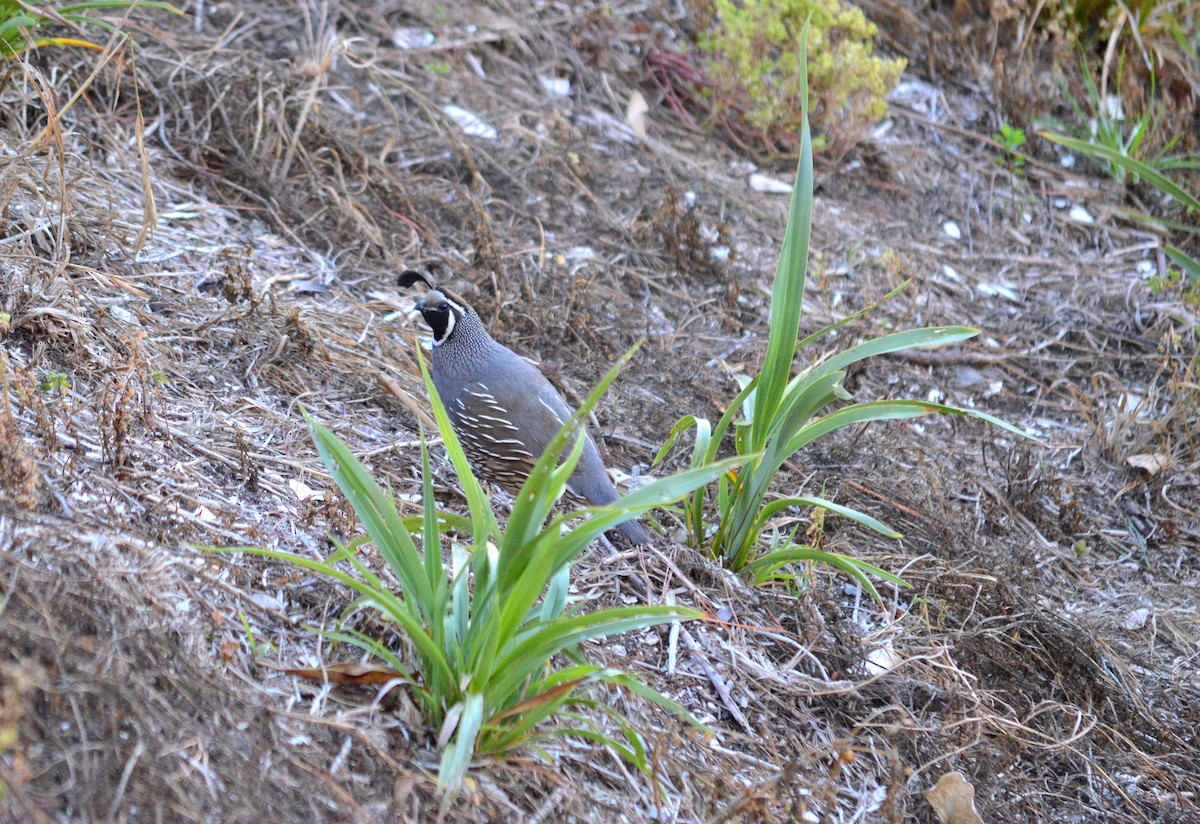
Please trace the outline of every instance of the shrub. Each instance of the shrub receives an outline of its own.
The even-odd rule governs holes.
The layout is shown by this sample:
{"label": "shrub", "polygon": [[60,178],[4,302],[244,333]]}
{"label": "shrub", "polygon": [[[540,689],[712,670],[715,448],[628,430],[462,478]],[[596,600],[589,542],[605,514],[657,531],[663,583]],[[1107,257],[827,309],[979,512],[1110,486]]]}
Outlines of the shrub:
{"label": "shrub", "polygon": [[919,346],[940,346],[962,341],[978,334],[978,330],[962,327],[933,327],[890,334],[813,363],[793,377],[791,373],[795,352],[865,313],[868,309],[837,322],[798,342],[809,246],[813,188],[812,141],[807,118],[805,40],[802,33],[797,53],[801,150],[785,235],[772,290],[769,342],[760,374],[742,381],[742,387],[714,429],[707,420],[688,415],[676,424],[656,458],[660,461],[688,430],[696,432],[690,465],[695,469],[711,465],[731,428],[734,451],[742,458],[742,472],[720,475],[715,494],[715,521],[707,521],[706,490],[694,492],[684,504],[690,541],[735,571],[747,571],[758,584],[779,576],[788,565],[801,560],[831,564],[855,578],[874,598],[879,598],[868,574],[902,585],[897,577],[853,558],[794,543],[795,532],[781,545],[764,552],[760,549],[764,533],[778,534],[774,521],[788,507],[817,507],[833,511],[892,538],[900,535],[868,515],[814,496],[772,497],[769,490],[784,462],[814,440],[844,427],[875,421],[907,419],[933,413],[964,415],[986,420],[1024,437],[1019,429],[983,413],[916,400],[889,400],[851,404],[827,411],[834,400],[851,398],[841,385],[847,367],[869,357]]}
{"label": "shrub", "polygon": [[795,153],[801,121],[801,100],[810,90],[802,84],[797,34],[811,14],[808,69],[813,103],[810,120],[820,136],[815,149],[827,145],[840,154],[857,142],[870,124],[886,114],[885,94],[896,84],[907,61],[873,56],[872,39],[878,31],[859,8],[832,0],[713,0],[710,26],[699,38],[700,49],[709,55],[715,110],[719,113],[737,107],[745,121],[763,137],[765,144]]}
{"label": "shrub", "polygon": [[[396,670],[443,750],[438,780],[449,793],[459,788],[474,755],[503,753],[534,740],[557,736],[576,736],[606,744],[650,777],[650,767],[641,736],[611,710],[580,696],[581,687],[598,680],[619,685],[699,724],[677,704],[624,672],[587,663],[578,648],[582,641],[700,615],[692,609],[661,605],[636,605],[586,612],[568,596],[570,563],[600,534],[646,510],[674,501],[736,465],[738,458],[659,479],[607,507],[585,508],[550,517],[581,454],[583,440],[577,437],[587,416],[632,350],[607,375],[551,443],[517,496],[505,529],[500,528],[487,495],[471,471],[422,358],[421,364],[438,427],[468,500],[469,518],[436,511],[428,453],[422,442],[423,515],[401,520],[392,496],[382,489],[343,443],[305,414],[322,459],[386,563],[392,581],[373,571],[357,557],[366,537],[340,546],[325,560],[260,548],[232,548],[219,551],[253,553],[315,571],[347,586],[358,594],[335,629],[315,628],[321,635],[362,648]],[[348,626],[352,614],[372,609],[410,641],[415,660],[403,660],[386,639],[372,638]],[[566,713],[573,723],[541,725],[560,712],[582,704],[609,714],[623,732],[623,742],[606,735],[581,715]],[[443,561],[440,534],[453,528],[467,537],[450,541],[450,566]],[[562,667],[553,660],[560,652],[570,660]],[[422,553],[409,530],[421,535]]]}

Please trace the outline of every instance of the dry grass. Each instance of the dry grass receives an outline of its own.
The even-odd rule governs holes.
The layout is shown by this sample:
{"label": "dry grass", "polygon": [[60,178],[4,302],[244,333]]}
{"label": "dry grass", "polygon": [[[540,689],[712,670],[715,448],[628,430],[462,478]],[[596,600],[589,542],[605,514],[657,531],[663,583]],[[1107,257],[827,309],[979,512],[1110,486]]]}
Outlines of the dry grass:
{"label": "dry grass", "polygon": [[[140,34],[136,66],[119,54],[93,75],[95,57],[58,51],[10,64],[0,100],[0,274],[0,340],[0,743],[0,777],[10,820],[319,820],[423,818],[435,813],[435,736],[399,703],[298,681],[275,668],[340,660],[308,626],[338,617],[349,595],[324,581],[258,559],[213,559],[188,545],[252,543],[323,554],[326,534],[351,535],[356,525],[341,503],[296,494],[330,487],[300,422],[300,403],[337,432],[404,500],[416,490],[416,417],[424,403],[393,277],[405,265],[437,265],[507,343],[542,360],[567,395],[583,393],[613,357],[645,333],[649,342],[603,406],[599,423],[614,465],[644,464],[680,413],[716,414],[732,393],[728,373],[757,363],[784,203],[751,192],[731,150],[654,110],[648,138],[621,127],[628,94],[653,88],[641,71],[644,49],[681,31],[665,9],[521,8],[496,2],[485,11],[414,12],[370,4],[282,7],[224,4],[202,19]],[[964,321],[986,329],[976,348],[869,363],[850,380],[858,397],[943,395],[1038,429],[1046,445],[1017,445],[984,428],[941,421],[867,429],[809,450],[780,488],[817,489],[887,520],[907,534],[903,544],[874,542],[830,517],[823,540],[906,576],[916,587],[884,615],[819,571],[804,592],[754,591],[682,546],[584,559],[576,586],[605,605],[652,593],[704,608],[715,621],[614,639],[588,653],[639,673],[713,724],[713,741],[615,691],[602,697],[637,721],[653,753],[661,796],[607,752],[566,744],[473,770],[474,786],[446,813],[449,820],[618,820],[650,816],[679,821],[932,820],[920,793],[955,768],[968,775],[987,820],[1182,820],[1197,816],[1200,623],[1195,604],[1200,506],[1195,330],[1131,273],[1157,242],[1112,220],[1080,228],[1049,204],[1067,196],[1100,215],[1112,196],[1056,169],[1032,166],[1020,192],[969,134],[969,123],[901,116],[872,158],[821,177],[809,328],[874,300],[908,276],[916,283],[877,316],[846,328],[834,346],[889,327]],[[449,102],[472,110],[499,130],[496,142],[464,136],[441,110]],[[390,44],[393,30],[431,28],[438,44],[408,53]],[[1156,475],[1123,464],[1138,452],[1170,456]],[[449,465],[436,464],[438,495],[452,506],[458,495]],[[548,98],[537,77],[570,78],[570,97]],[[980,291],[996,283],[1015,291],[1019,303]],[[983,103],[947,90],[955,112]],[[41,388],[50,373],[66,375],[65,392]],[[959,222],[965,239],[949,241],[942,220]],[[451,65],[448,77],[420,68],[433,60]]]}

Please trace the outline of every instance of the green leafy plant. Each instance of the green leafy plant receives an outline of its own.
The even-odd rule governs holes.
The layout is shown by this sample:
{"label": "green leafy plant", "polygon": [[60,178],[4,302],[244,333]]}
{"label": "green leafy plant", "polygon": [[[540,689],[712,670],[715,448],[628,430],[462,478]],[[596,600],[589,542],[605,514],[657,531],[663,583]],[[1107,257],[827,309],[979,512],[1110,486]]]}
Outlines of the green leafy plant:
{"label": "green leafy plant", "polygon": [[1027,158],[1020,150],[1027,142],[1025,133],[1022,129],[1003,123],[998,131],[992,135],[992,139],[998,143],[1004,153],[1005,162],[1014,174],[1021,174]]}
{"label": "green leafy plant", "polygon": [[809,85],[801,83],[801,50],[797,48],[797,33],[808,24],[811,37],[804,47],[812,49],[808,69],[814,101],[811,117],[820,137],[819,150],[827,145],[843,153],[859,140],[869,125],[886,114],[885,94],[896,84],[907,62],[903,59],[885,59],[873,55],[872,39],[878,31],[858,7],[836,0],[713,0],[710,26],[698,38],[700,50],[708,55],[716,113],[734,109],[769,142],[795,153],[794,139],[800,128],[801,98],[809,95]]}
{"label": "green leafy plant", "polygon": [[[1200,214],[1200,193],[1192,193],[1175,182],[1169,174],[1172,170],[1200,168],[1200,160],[1178,159],[1174,162],[1162,162],[1152,165],[1129,157],[1117,148],[1049,132],[1043,131],[1038,134],[1045,139],[1094,159],[1120,168],[1135,182],[1140,181],[1150,186],[1162,195],[1171,199],[1184,214],[1185,221],[1171,221],[1139,213],[1132,216],[1161,225],[1182,235],[1200,236],[1200,225],[1195,221]],[[1189,284],[1185,292],[1200,289],[1200,261],[1188,254],[1179,246],[1167,244],[1164,248],[1165,253]]]}
{"label": "green leafy plant", "polygon": [[[798,341],[810,236],[813,185],[812,142],[807,120],[808,98],[801,93],[801,151],[784,240],[773,284],[769,339],[761,373],[741,379],[741,389],[714,428],[706,419],[686,415],[674,427],[656,457],[660,461],[688,430],[695,433],[690,463],[693,470],[715,464],[720,447],[731,433],[733,448],[744,463],[741,473],[722,473],[715,490],[715,518],[709,521],[705,496],[713,493],[701,489],[686,499],[684,509],[690,541],[735,571],[746,571],[758,584],[779,576],[784,568],[799,561],[828,563],[849,575],[878,600],[870,575],[900,585],[900,578],[854,558],[795,543],[795,529],[786,541],[762,551],[763,533],[775,531],[775,519],[790,508],[819,507],[844,516],[891,538],[900,535],[869,515],[815,496],[774,496],[770,489],[784,462],[816,439],[842,428],[875,421],[908,419],[932,413],[964,415],[986,420],[1022,436],[1022,431],[990,415],[913,399],[876,401],[829,408],[835,401],[851,399],[842,384],[846,368],[866,358],[919,346],[940,346],[963,341],[979,333],[966,327],[934,327],[890,334],[817,361],[791,376],[795,352],[868,312],[867,308]],[[799,37],[799,88],[806,88],[804,34]]]}
{"label": "green leafy plant", "polygon": [[55,392],[66,395],[70,390],[70,383],[68,375],[62,372],[47,372],[40,382],[40,388],[46,392]]}
{"label": "green leafy plant", "polygon": [[[557,435],[518,494],[504,530],[500,528],[487,495],[474,476],[421,356],[420,361],[438,427],[468,502],[468,517],[436,511],[428,451],[421,444],[423,514],[402,520],[392,496],[383,490],[341,441],[306,415],[320,456],[386,563],[391,580],[369,568],[359,556],[367,537],[341,545],[325,560],[263,548],[223,549],[258,554],[323,574],[358,593],[337,628],[316,630],[334,640],[358,646],[397,670],[442,748],[439,780],[449,792],[459,787],[474,756],[503,753],[527,743],[555,736],[575,736],[605,744],[650,776],[646,750],[638,733],[612,711],[580,694],[581,687],[599,681],[619,685],[699,725],[682,707],[625,672],[585,662],[579,644],[611,634],[699,616],[695,610],[667,605],[636,605],[585,612],[568,595],[570,563],[600,534],[646,510],[673,502],[738,465],[739,457],[658,479],[608,506],[552,514],[581,455],[583,440],[578,436],[587,417],[632,351],[614,366]],[[410,642],[415,660],[406,662],[385,639],[373,638],[351,627],[352,615],[367,609],[377,612]],[[609,736],[572,709],[582,705],[611,715],[624,740]],[[467,537],[451,539],[449,567],[442,558],[441,533],[452,529]],[[568,720],[540,726],[558,713]],[[553,659],[561,653],[570,661],[561,667]],[[409,531],[420,535],[420,548]]]}
{"label": "green leafy plant", "polygon": [[[1156,135],[1166,110],[1163,102],[1156,99],[1156,77],[1151,67],[1148,100],[1149,102],[1137,118],[1127,117],[1122,104],[1121,87],[1125,77],[1125,56],[1123,51],[1117,62],[1115,90],[1113,94],[1104,94],[1093,79],[1086,57],[1081,56],[1081,75],[1085,89],[1084,102],[1086,110],[1064,89],[1064,95],[1069,102],[1081,127],[1074,130],[1076,137],[1097,146],[1108,149],[1111,154],[1138,161],[1159,169],[1197,162],[1196,158],[1171,155],[1172,150],[1183,135],[1176,135],[1167,141],[1162,149],[1151,154],[1148,148],[1160,142]],[[1127,171],[1126,166],[1095,156],[1091,156],[1116,182],[1124,182]],[[1047,121],[1059,131],[1070,131],[1058,123]]]}
{"label": "green leafy plant", "polygon": [[73,38],[36,36],[36,31],[48,22],[63,22],[79,25],[91,25],[110,32],[121,31],[120,27],[100,18],[92,16],[89,12],[112,10],[152,9],[180,14],[184,13],[169,3],[152,0],[88,0],[84,2],[57,5],[33,0],[20,3],[15,0],[0,0],[0,56],[14,57],[29,49],[49,45],[75,45],[96,49],[102,48],[89,41]]}

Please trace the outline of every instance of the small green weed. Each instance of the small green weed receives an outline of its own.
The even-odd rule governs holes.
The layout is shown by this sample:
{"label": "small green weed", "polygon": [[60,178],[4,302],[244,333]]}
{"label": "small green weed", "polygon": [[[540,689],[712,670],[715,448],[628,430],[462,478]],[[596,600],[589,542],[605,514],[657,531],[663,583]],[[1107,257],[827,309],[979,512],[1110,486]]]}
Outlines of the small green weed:
{"label": "small green weed", "polygon": [[[1160,195],[1168,199],[1183,216],[1183,221],[1172,220],[1140,213],[1131,215],[1145,221],[1157,224],[1180,235],[1194,239],[1200,235],[1200,225],[1195,221],[1200,215],[1200,194],[1186,190],[1172,179],[1170,172],[1182,169],[1200,169],[1200,160],[1178,158],[1171,162],[1161,161],[1153,165],[1133,159],[1117,148],[1044,131],[1039,136],[1099,161],[1118,167],[1134,181],[1139,181],[1155,189]],[[1200,287],[1200,262],[1176,245],[1167,244],[1164,248],[1164,252],[1173,265],[1179,268],[1181,277],[1190,282],[1189,289]]]}
{"label": "small green weed", "polygon": [[1004,162],[1015,176],[1023,173],[1026,157],[1020,150],[1027,142],[1024,130],[1005,123],[1000,125],[1000,130],[992,135],[992,139],[1000,145],[1004,153]]}
{"label": "small green weed", "polygon": [[70,390],[70,383],[68,375],[62,372],[48,372],[42,379],[39,385],[42,390],[46,392],[56,392],[63,395],[67,394]]}

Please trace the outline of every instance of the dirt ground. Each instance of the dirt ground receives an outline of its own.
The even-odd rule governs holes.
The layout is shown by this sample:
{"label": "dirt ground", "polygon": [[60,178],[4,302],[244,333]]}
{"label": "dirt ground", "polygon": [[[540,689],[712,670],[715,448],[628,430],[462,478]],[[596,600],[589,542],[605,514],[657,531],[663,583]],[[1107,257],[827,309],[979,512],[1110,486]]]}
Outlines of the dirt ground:
{"label": "dirt ground", "polygon": [[[722,135],[691,130],[657,102],[642,63],[648,51],[675,51],[693,24],[679,4],[364,3],[258,4],[187,3],[188,17],[141,16],[135,55],[49,50],[6,64],[0,85],[0,307],[11,318],[0,339],[0,784],[6,821],[416,821],[438,816],[436,731],[367,693],[304,682],[278,669],[348,659],[309,628],[334,622],[351,595],[331,583],[259,558],[205,554],[196,545],[259,545],[319,555],[356,527],[342,500],[307,497],[332,488],[303,427],[301,405],[334,430],[403,499],[419,490],[417,417],[426,405],[413,354],[417,334],[394,274],[426,266],[472,300],[496,338],[540,362],[568,397],[580,398],[632,342],[648,341],[601,405],[596,430],[611,465],[644,473],[674,421],[688,412],[716,419],[765,349],[770,285],[788,199],[751,188],[752,172],[790,180],[788,163],[755,165]],[[443,814],[446,821],[935,821],[924,794],[947,772],[964,774],[985,822],[1200,822],[1200,397],[1195,311],[1147,285],[1164,267],[1160,238],[1121,219],[1122,191],[1045,153],[1017,177],[996,160],[994,94],[978,72],[946,69],[944,23],[933,8],[877,8],[888,46],[911,58],[887,122],[845,159],[819,162],[805,333],[872,303],[909,278],[905,292],[800,357],[811,358],[896,328],[965,323],[983,331],[965,346],[869,360],[847,382],[856,398],[926,398],[989,411],[1037,436],[1025,442],[973,420],[922,419],[839,433],[796,456],[777,491],[807,490],[868,511],[905,534],[890,542],[831,516],[823,522],[824,546],[871,561],[911,582],[883,611],[826,569],[814,570],[806,590],[753,589],[694,551],[665,539],[643,552],[598,546],[576,566],[577,588],[601,605],[630,601],[633,575],[721,619],[609,639],[588,654],[641,675],[710,724],[712,739],[618,691],[598,696],[635,719],[651,748],[662,794],[605,750],[561,742],[473,768],[468,788]],[[450,464],[435,450],[440,500],[460,503]],[[634,92],[650,102],[644,137],[625,125]],[[483,121],[465,130],[446,107],[457,106]]]}

